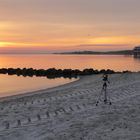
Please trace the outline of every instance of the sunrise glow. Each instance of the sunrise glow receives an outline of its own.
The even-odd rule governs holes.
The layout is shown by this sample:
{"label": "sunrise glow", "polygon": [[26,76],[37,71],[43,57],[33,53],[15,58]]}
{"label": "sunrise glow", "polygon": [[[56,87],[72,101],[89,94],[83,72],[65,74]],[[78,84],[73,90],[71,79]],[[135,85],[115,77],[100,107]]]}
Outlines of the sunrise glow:
{"label": "sunrise glow", "polygon": [[[112,0],[100,2],[96,0],[86,0],[86,4],[84,0],[73,1],[63,0],[59,2],[56,0],[51,1],[47,1],[39,0],[41,1],[33,0],[28,1],[8,0],[6,1],[2,0],[0,7],[0,47],[5,47],[30,48],[45,48],[51,51],[82,50],[105,50],[128,49],[132,49],[136,45],[140,45],[139,12],[139,1],[135,0],[133,2],[129,0],[126,2],[130,4],[126,7],[126,3],[119,0],[117,1]],[[84,48],[76,47],[78,46],[84,46]],[[122,44],[126,48],[121,48]],[[113,5],[117,8],[112,8]]]}

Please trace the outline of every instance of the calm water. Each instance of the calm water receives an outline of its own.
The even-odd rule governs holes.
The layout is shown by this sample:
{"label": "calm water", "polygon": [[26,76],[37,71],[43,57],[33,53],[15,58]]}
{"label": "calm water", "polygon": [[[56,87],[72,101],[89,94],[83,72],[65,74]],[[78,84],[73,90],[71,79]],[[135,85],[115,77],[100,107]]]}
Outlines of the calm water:
{"label": "calm water", "polygon": [[81,69],[81,70],[85,68],[104,69],[111,69],[119,71],[128,70],[135,71],[139,71],[140,69],[140,59],[133,58],[132,56],[126,56],[108,55],[1,55],[0,58],[0,68],[4,67],[6,68],[11,67],[16,68],[18,67],[23,68],[25,67],[30,68],[30,67],[39,69],[41,68],[45,69],[54,67],[63,69],[68,68],[77,69],[75,68]]}
{"label": "calm water", "polygon": [[77,79],[66,79],[62,78],[52,79],[51,80],[44,77],[22,77],[22,76],[20,77],[16,76],[0,75],[0,97],[10,96],[12,95],[23,94],[23,93],[37,90],[49,88],[65,84],[71,82],[75,81]]}
{"label": "calm water", "polygon": [[[28,68],[33,67],[31,68],[42,69],[40,68],[46,69],[54,67],[54,68],[58,68],[65,69],[65,68],[78,69],[90,68],[99,69],[112,69],[118,71],[128,70],[135,71],[140,71],[140,59],[134,59],[133,57],[129,56],[106,55],[1,55],[0,58],[0,68],[10,68],[8,67],[17,68],[24,68],[24,67]],[[0,96],[7,96],[33,90],[44,88],[52,87],[66,83],[76,80],[74,79],[66,79],[62,78],[60,79],[50,80],[44,77],[42,78],[33,77],[33,78],[28,77],[24,78],[25,77],[10,76],[4,75],[0,75]]]}

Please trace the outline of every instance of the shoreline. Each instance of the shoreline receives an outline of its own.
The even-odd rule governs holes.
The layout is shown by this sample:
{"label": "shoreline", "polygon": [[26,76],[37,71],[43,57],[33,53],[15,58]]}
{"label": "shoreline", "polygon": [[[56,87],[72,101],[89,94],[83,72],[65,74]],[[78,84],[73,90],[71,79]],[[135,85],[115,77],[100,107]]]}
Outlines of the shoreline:
{"label": "shoreline", "polygon": [[[17,99],[26,97],[35,96],[41,94],[47,93],[48,91],[48,95],[52,93],[54,91],[60,90],[64,90],[66,88],[70,87],[70,88],[77,83],[80,83],[81,81],[82,80],[88,78],[86,77],[95,76],[99,76],[103,74],[94,74],[96,75],[92,75],[78,76],[80,77],[76,79],[79,79],[72,82],[67,83],[62,85],[60,85],[53,87],[49,88],[45,88],[37,90],[35,90],[27,92],[23,92],[20,94],[3,97],[0,97],[0,102],[13,100],[17,100]],[[112,75],[118,75],[118,73],[113,73],[115,74],[109,74]],[[136,73],[140,73],[138,72],[131,72],[131,74]],[[119,73],[122,74],[124,73]]]}
{"label": "shoreline", "polygon": [[86,140],[90,140],[94,139],[99,140],[104,139],[108,140],[108,139],[112,140],[116,139],[123,140],[125,139],[130,140],[140,138],[139,130],[140,130],[139,116],[140,110],[139,111],[140,89],[140,73],[127,73],[123,74],[113,74],[109,75],[110,84],[108,88],[108,94],[110,94],[112,105],[104,104],[102,100],[97,107],[95,104],[100,93],[102,86],[102,75],[98,75],[84,76],[80,77],[77,81],[46,90],[37,91],[29,94],[25,94],[19,97],[14,97],[7,99],[3,102],[0,102],[1,109],[0,110],[0,135],[2,139],[9,140],[13,140],[18,139],[22,140],[26,139],[35,140],[33,139],[40,140],[48,139],[57,140],[79,140],[81,139]]}
{"label": "shoreline", "polygon": [[72,82],[67,83],[60,85],[48,88],[43,88],[38,90],[34,90],[27,92],[20,92],[20,94],[13,95],[4,97],[0,97],[0,102],[6,101],[14,99],[22,98],[34,95],[41,93],[42,94],[48,92],[53,92],[51,91],[56,90],[60,88],[64,88],[68,86],[72,86],[70,85],[77,83],[79,80],[80,82],[80,79],[84,78],[81,76],[78,78],[76,78],[78,79]]}

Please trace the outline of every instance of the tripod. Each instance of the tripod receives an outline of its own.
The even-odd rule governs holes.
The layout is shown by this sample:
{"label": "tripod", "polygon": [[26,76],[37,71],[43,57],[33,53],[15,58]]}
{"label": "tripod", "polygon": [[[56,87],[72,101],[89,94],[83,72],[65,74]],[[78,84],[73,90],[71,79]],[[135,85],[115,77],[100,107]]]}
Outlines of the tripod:
{"label": "tripod", "polygon": [[101,92],[98,97],[98,99],[96,103],[96,106],[98,106],[99,101],[102,101],[101,98],[104,93],[104,102],[106,105],[108,102],[110,106],[112,104],[110,100],[110,97],[107,91],[107,84],[108,83],[104,82]]}

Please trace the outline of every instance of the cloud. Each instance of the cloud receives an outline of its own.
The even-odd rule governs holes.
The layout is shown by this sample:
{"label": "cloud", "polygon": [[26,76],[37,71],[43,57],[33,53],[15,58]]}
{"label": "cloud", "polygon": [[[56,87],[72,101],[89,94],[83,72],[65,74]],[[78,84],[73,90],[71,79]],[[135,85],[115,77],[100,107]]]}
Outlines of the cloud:
{"label": "cloud", "polygon": [[121,47],[130,45],[132,44],[79,44],[81,45],[77,45],[77,47],[93,47],[97,46],[101,47],[105,46],[110,47],[123,46]]}
{"label": "cloud", "polygon": [[[56,49],[60,50],[64,49],[60,46],[70,45],[64,48],[68,49],[85,49],[83,48],[92,49],[111,48],[111,49],[124,47],[129,46],[140,42],[139,36],[140,32],[139,24],[140,22],[140,10],[139,6],[140,4],[140,0],[0,0],[0,36],[1,42],[14,42],[18,45],[24,44],[27,48],[29,43],[38,46],[39,43],[41,46],[50,45],[55,47],[51,50]],[[122,38],[122,36],[134,36],[129,38]],[[110,38],[114,36],[118,38]],[[102,35],[106,38],[101,38]],[[81,43],[81,45],[75,45]],[[54,46],[58,45],[59,47]],[[118,44],[120,45],[113,45]]]}

